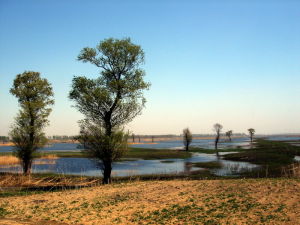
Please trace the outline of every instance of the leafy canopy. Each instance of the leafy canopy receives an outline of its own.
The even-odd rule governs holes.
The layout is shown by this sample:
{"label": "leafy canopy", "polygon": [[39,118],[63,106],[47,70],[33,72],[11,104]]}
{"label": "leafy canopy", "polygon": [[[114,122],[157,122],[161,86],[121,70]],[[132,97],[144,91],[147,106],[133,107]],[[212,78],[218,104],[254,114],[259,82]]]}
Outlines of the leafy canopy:
{"label": "leafy canopy", "polygon": [[72,89],[69,95],[70,99],[75,100],[77,109],[92,121],[103,125],[106,130],[126,124],[139,114],[144,106],[145,102],[142,91],[149,88],[149,84],[143,80],[145,73],[139,66],[144,62],[144,53],[140,46],[133,44],[129,38],[121,40],[110,38],[101,42],[94,48],[84,48],[78,56],[78,60],[91,63],[101,69],[99,78],[95,79],[89,79],[83,76],[78,76],[73,78],[73,82]]}
{"label": "leafy canopy", "polygon": [[[46,140],[43,129],[48,123],[48,117],[51,111],[50,106],[54,104],[52,88],[47,79],[43,79],[40,77],[40,73],[31,71],[26,71],[23,73],[17,75],[14,81],[13,86],[10,90],[11,94],[17,97],[21,108],[15,120],[15,123],[12,128],[10,135],[15,146],[17,155],[23,162],[23,168],[25,164],[30,167],[33,156],[32,153],[45,144]],[[26,167],[27,169],[31,169]]]}

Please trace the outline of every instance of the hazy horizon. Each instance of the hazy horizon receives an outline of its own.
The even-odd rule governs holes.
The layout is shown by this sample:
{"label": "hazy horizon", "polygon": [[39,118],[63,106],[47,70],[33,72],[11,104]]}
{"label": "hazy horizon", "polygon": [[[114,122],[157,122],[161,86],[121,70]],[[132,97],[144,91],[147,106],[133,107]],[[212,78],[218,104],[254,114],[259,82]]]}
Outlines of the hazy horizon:
{"label": "hazy horizon", "polygon": [[180,134],[184,128],[189,127],[193,134],[212,133],[213,124],[218,123],[223,125],[223,131],[231,130],[235,133],[247,133],[247,129],[251,127],[255,129],[257,134],[267,134],[300,133],[300,38],[300,28],[299,24],[300,14],[300,1],[218,1],[160,1],[142,2],[135,0],[125,1],[49,1],[30,1],[0,0],[0,100],[2,104],[0,115],[0,136],[6,136],[19,109],[17,99],[8,92],[17,74],[30,70],[40,72],[42,78],[47,78],[54,88],[55,102],[50,118],[50,126],[45,129],[47,136],[58,135],[76,135],[79,131],[77,121],[84,117],[77,111],[68,97],[73,76],[84,75],[90,78],[98,77],[99,72],[95,66],[77,61],[77,56],[82,48],[95,46],[102,40],[109,37],[118,38],[130,37],[133,43],[140,45],[145,53],[145,63],[143,67],[146,72],[145,80],[151,82],[150,90],[144,93],[147,100],[146,109],[125,128],[137,134]]}

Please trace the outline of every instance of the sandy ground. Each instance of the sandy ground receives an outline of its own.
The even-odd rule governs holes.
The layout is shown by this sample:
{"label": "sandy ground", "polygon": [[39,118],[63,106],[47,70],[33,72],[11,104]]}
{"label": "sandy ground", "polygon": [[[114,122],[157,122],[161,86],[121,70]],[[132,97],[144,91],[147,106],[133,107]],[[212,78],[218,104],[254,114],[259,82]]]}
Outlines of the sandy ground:
{"label": "sandy ground", "polygon": [[64,224],[190,224],[288,224],[293,225],[300,224],[300,180],[290,179],[250,179],[248,180],[232,180],[170,181],[153,181],[118,184],[67,191],[32,195],[26,196],[0,198],[0,213],[2,217],[0,224],[31,224],[55,225]]}

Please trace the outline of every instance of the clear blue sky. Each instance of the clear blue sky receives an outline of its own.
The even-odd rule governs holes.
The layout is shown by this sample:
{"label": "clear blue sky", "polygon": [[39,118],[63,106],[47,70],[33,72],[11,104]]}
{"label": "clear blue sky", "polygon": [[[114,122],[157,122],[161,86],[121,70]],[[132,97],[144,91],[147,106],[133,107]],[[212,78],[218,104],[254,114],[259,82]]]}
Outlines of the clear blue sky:
{"label": "clear blue sky", "polygon": [[189,127],[193,133],[212,133],[212,125],[217,122],[223,124],[225,131],[231,128],[235,132],[245,132],[251,126],[259,133],[287,133],[300,132],[300,1],[277,0],[221,1],[176,1],[158,0],[147,1],[133,0],[108,1],[40,0],[32,1],[0,0],[0,135],[6,135],[18,110],[17,100],[9,94],[9,90],[16,75],[27,70],[38,71],[53,84],[56,103],[50,118],[50,125],[46,130],[46,134],[77,134],[78,130],[77,121],[83,116],[70,106],[74,104],[68,99],[72,76],[77,75],[85,75],[92,78],[98,76],[98,71],[94,66],[76,61],[77,55],[84,46],[94,47],[101,40],[111,37],[117,38],[130,37],[134,43],[141,45],[146,55],[146,62],[144,66],[146,73],[146,80],[152,83],[151,89],[145,93],[147,103],[142,115],[136,118],[128,127],[133,133],[146,134],[179,134],[184,127]]}

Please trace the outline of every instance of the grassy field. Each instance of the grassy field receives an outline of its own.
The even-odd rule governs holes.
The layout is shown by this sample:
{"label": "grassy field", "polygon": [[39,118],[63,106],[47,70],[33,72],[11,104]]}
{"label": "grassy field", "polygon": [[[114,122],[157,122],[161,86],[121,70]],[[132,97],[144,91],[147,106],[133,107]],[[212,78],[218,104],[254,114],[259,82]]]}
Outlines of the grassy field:
{"label": "grassy field", "polygon": [[27,196],[10,197],[0,198],[0,224],[118,224],[289,224],[293,225],[300,224],[300,181],[296,179],[237,179],[235,180],[204,180],[194,181],[182,180],[138,182],[120,183],[111,185],[48,193],[35,194]]}

